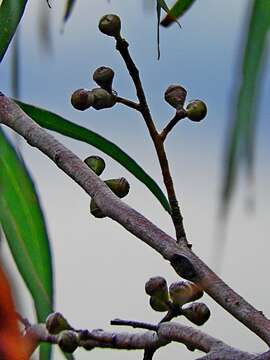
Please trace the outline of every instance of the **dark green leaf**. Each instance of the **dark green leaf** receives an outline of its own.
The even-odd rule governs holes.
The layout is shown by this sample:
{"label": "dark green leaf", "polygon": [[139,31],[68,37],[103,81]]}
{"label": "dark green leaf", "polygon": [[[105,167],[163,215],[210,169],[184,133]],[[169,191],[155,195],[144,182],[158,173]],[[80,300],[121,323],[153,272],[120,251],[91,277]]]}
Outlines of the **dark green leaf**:
{"label": "dark green leaf", "polygon": [[227,143],[226,152],[225,175],[224,173],[222,196],[222,204],[225,210],[227,210],[235,184],[236,176],[239,164],[242,159],[246,162],[249,173],[252,174],[253,162],[254,140],[256,124],[257,120],[256,111],[260,77],[262,70],[267,42],[267,36],[270,26],[270,2],[267,0],[262,0],[258,1],[254,1],[247,30],[246,44],[243,53],[241,78],[238,81],[240,85],[235,94],[236,102],[232,126]]}
{"label": "dark green leaf", "polygon": [[[25,166],[8,140],[0,127],[0,187],[1,191],[0,202],[0,221],[10,249],[19,271],[25,282],[33,298],[38,321],[43,323],[47,315],[53,311],[53,281],[51,257],[49,243],[44,220],[34,185],[28,172]],[[50,359],[50,346],[41,351],[41,359],[46,360]]]}
{"label": "dark green leaf", "polygon": [[0,37],[0,62],[1,62],[12,39],[19,23],[24,12],[26,4],[27,4],[27,0],[3,0],[0,9],[0,30],[1,28]]}
{"label": "dark green leaf", "polygon": [[182,16],[190,7],[195,1],[196,0],[177,0],[174,5],[173,5],[169,11],[165,11],[167,12],[167,14],[163,20],[161,21],[161,25],[165,27],[169,26],[170,25]]}
{"label": "dark green leaf", "polygon": [[43,127],[57,132],[64,135],[87,143],[102,151],[118,162],[130,172],[138,179],[147,186],[149,190],[153,193],[160,202],[166,211],[170,212],[170,206],[166,197],[158,185],[134,160],[117,146],[97,133],[82,127],[69,121],[58,115],[43,109],[17,101],[18,105],[36,122]]}
{"label": "dark green leaf", "polygon": [[64,16],[63,21],[66,22],[70,16],[72,12],[76,0],[66,0],[66,4]]}

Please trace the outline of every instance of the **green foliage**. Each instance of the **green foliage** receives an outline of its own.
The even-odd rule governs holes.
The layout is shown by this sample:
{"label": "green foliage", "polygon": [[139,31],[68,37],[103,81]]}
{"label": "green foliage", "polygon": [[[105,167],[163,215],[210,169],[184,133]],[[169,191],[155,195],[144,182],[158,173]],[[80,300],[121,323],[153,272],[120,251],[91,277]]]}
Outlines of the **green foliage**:
{"label": "green foliage", "polygon": [[0,7],[0,62],[1,62],[16,31],[18,25],[23,15],[27,1],[28,0],[3,0],[3,1]]}
{"label": "green foliage", "polygon": [[256,112],[256,108],[258,101],[258,93],[264,57],[267,45],[267,36],[269,32],[270,24],[270,2],[266,0],[255,1],[254,1],[247,30],[246,45],[243,52],[242,59],[242,69],[241,78],[239,79],[240,87],[235,94],[236,102],[233,121],[228,140],[226,151],[226,155],[225,172],[223,181],[222,202],[223,210],[227,210],[235,185],[237,171],[242,160],[246,163],[249,174],[252,175],[253,167],[254,140],[257,121]]}
{"label": "green foliage", "polygon": [[63,135],[82,141],[91,145],[102,151],[123,166],[139,180],[154,194],[166,211],[170,212],[170,207],[166,197],[158,185],[133,159],[116,145],[111,142],[100,135],[90,130],[71,122],[56,114],[40,108],[24,103],[17,101],[18,105],[36,122],[43,127],[57,132]]}
{"label": "green foliage", "polygon": [[[0,181],[1,190],[0,205],[0,221],[10,249],[19,271],[25,282],[33,298],[38,321],[43,322],[53,309],[53,276],[49,241],[43,216],[34,185],[28,172],[25,166],[0,128],[0,162],[1,166]],[[41,359],[45,360],[50,358],[50,347],[46,346],[42,351]]]}

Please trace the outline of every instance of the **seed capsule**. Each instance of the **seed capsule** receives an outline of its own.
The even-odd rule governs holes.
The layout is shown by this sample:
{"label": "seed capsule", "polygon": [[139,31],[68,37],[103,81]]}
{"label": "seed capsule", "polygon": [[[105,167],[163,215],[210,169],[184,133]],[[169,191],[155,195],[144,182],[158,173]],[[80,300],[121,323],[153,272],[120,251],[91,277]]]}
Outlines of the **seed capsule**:
{"label": "seed capsule", "polygon": [[178,110],[179,109],[183,108],[185,101],[187,93],[187,91],[182,87],[178,85],[170,85],[165,92],[164,97],[167,102],[173,107]]}
{"label": "seed capsule", "polygon": [[188,281],[181,280],[173,283],[170,285],[169,290],[170,296],[173,302],[181,306],[186,303],[197,300],[203,296],[203,290],[196,285],[195,283]]}
{"label": "seed capsule", "polygon": [[100,87],[104,89],[110,93],[112,92],[112,84],[114,76],[114,71],[110,68],[103,66],[95,70],[94,74],[93,75],[93,79]]}
{"label": "seed capsule", "polygon": [[73,93],[71,97],[71,101],[72,105],[75,109],[83,111],[91,107],[93,104],[94,99],[93,96],[90,91],[83,89],[78,89]]}
{"label": "seed capsule", "polygon": [[109,108],[114,106],[116,102],[115,96],[111,94],[107,91],[101,88],[97,88],[92,90],[92,93],[94,97],[94,100],[92,105],[94,109],[98,110],[106,108]]}
{"label": "seed capsule", "polygon": [[121,27],[121,21],[119,17],[117,15],[113,14],[107,14],[100,19],[99,24],[99,30],[106,35],[116,37],[120,35]]}
{"label": "seed capsule", "polygon": [[98,176],[101,175],[105,168],[105,162],[101,157],[97,156],[88,156],[84,161]]}
{"label": "seed capsule", "polygon": [[78,336],[74,331],[66,330],[62,332],[61,332],[58,338],[58,344],[62,351],[69,353],[72,353],[77,349],[78,345]]}
{"label": "seed capsule", "polygon": [[49,315],[46,320],[46,327],[49,333],[52,334],[58,334],[62,331],[64,330],[68,330],[72,329],[68,322],[67,321],[60,312],[56,312]]}
{"label": "seed capsule", "polygon": [[182,314],[189,320],[193,323],[199,326],[203,325],[209,318],[211,314],[209,308],[203,303],[195,303],[197,302],[190,304],[183,308],[182,309]]}
{"label": "seed capsule", "polygon": [[207,114],[207,107],[205,103],[203,101],[199,100],[194,100],[188,104],[186,109],[187,117],[191,120],[197,122],[201,121]]}
{"label": "seed capsule", "polygon": [[114,193],[116,195],[120,198],[121,198],[125,197],[128,193],[130,188],[128,181],[124,178],[123,177],[119,179],[110,179],[105,181],[105,182],[107,185]]}
{"label": "seed capsule", "polygon": [[150,294],[150,306],[156,311],[167,311],[169,307],[169,297],[167,283],[165,279],[163,277],[157,276],[158,277],[153,277],[148,280],[145,285],[145,291],[149,296]]}

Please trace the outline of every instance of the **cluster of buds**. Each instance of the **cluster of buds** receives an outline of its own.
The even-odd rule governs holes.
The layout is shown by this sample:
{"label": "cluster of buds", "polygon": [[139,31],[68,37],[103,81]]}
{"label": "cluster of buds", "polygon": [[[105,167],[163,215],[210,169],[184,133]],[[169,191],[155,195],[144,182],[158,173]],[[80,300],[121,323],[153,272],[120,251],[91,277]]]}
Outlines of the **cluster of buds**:
{"label": "cluster of buds", "polygon": [[114,71],[110,68],[103,66],[95,70],[93,76],[93,80],[101,87],[90,90],[83,89],[79,89],[74,92],[71,97],[71,103],[75,109],[83,111],[91,107],[97,110],[108,108],[114,106],[116,102],[116,98],[114,92],[113,94],[112,86],[114,75]]}
{"label": "cluster of buds", "polygon": [[[167,102],[173,107],[177,110],[185,109],[184,108],[184,106],[186,98],[187,93],[186,89],[179,85],[170,85],[165,92],[164,97],[166,101]],[[193,100],[187,105],[185,110],[186,112],[186,117],[193,121],[198,122],[199,122],[203,119],[204,119],[207,114],[207,107],[205,103],[203,101],[199,100]]]}
{"label": "cluster of buds", "polygon": [[[74,92],[71,97],[71,103],[75,109],[83,111],[91,107],[97,110],[114,107],[116,101],[116,97],[112,87],[114,76],[114,71],[108,67],[102,66],[94,71],[93,75],[93,79],[99,87],[91,90],[79,89]],[[99,23],[99,28],[101,32],[109,36],[112,36],[116,38],[120,38],[121,22],[120,18],[117,15],[109,14],[102,17]]]}
{"label": "cluster of buds", "polygon": [[166,280],[162,277],[159,276],[153,277],[148,280],[145,285],[145,291],[150,297],[150,305],[155,311],[164,312],[169,311],[173,308],[178,308],[178,314],[184,315],[188,320],[197,325],[202,325],[210,318],[210,310],[204,303],[194,302],[203,296],[203,290],[194,283],[186,280],[180,280],[171,284],[169,288],[168,288]]}
{"label": "cluster of buds", "polygon": [[[121,198],[125,197],[128,193],[130,188],[128,181],[123,177],[122,178],[112,179],[105,180],[104,182],[114,194],[120,198]],[[98,176],[101,175],[105,168],[105,163],[103,159],[97,156],[88,156],[84,161]],[[90,205],[90,212],[94,217],[98,218],[102,218],[107,217],[97,205],[94,200],[91,200]]]}

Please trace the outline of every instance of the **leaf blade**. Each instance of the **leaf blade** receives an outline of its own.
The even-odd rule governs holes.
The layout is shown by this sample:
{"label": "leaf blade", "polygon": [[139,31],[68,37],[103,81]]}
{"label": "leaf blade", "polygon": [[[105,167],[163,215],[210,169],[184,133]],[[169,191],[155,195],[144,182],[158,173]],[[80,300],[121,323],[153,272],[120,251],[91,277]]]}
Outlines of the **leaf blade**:
{"label": "leaf blade", "polygon": [[249,22],[247,31],[246,44],[243,52],[241,69],[242,71],[239,81],[239,87],[235,93],[236,102],[231,130],[227,140],[227,145],[225,149],[225,168],[222,185],[222,193],[221,197],[223,214],[227,212],[235,186],[239,166],[242,160],[247,164],[248,175],[252,175],[253,167],[253,159],[255,130],[257,121],[255,110],[257,106],[259,87],[259,81],[264,61],[264,57],[267,41],[267,37],[270,27],[270,2],[263,0],[261,1],[254,1]]}
{"label": "leaf blade", "polygon": [[177,0],[173,6],[167,12],[167,14],[161,22],[161,25],[165,27],[167,27],[170,25],[182,16],[191,6],[196,1],[194,0]]}
{"label": "leaf blade", "polygon": [[1,28],[0,37],[0,64],[3,58],[14,35],[18,25],[23,15],[27,2],[27,0],[3,0],[0,9],[0,30]]}
{"label": "leaf blade", "polygon": [[146,186],[159,201],[165,210],[170,213],[170,206],[166,197],[158,185],[133,159],[116,145],[100,135],[90,130],[71,122],[56,114],[40,108],[18,101],[15,102],[35,121],[41,126],[57,132],[61,134],[87,143],[104,152],[124,167]]}
{"label": "leaf blade", "polygon": [[[1,167],[0,180],[1,193],[0,200],[0,220],[10,249],[18,269],[23,279],[33,298],[38,322],[44,322],[49,313],[53,312],[53,275],[49,243],[45,223],[33,182],[25,166],[8,140],[0,127],[0,163]],[[50,359],[50,347],[41,350],[41,359],[46,360]]]}

